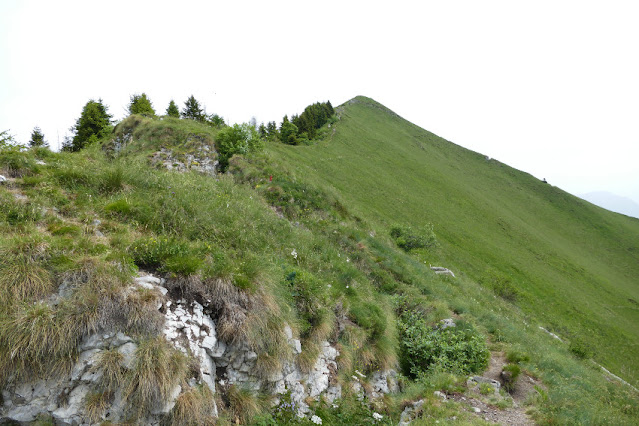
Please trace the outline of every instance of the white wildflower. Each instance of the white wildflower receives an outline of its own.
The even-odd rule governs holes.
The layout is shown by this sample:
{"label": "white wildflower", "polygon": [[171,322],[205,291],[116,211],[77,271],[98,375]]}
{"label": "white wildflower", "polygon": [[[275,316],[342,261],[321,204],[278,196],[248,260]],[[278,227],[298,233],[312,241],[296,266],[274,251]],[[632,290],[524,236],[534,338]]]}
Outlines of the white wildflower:
{"label": "white wildflower", "polygon": [[319,416],[315,415],[314,414],[311,418],[311,421],[316,424],[320,425],[322,424],[322,420]]}
{"label": "white wildflower", "polygon": [[378,421],[380,421],[383,417],[384,416],[376,412],[373,413],[373,418]]}
{"label": "white wildflower", "polygon": [[296,250],[294,248],[291,253],[292,256],[296,259],[297,259],[298,254]]}
{"label": "white wildflower", "polygon": [[347,260],[345,261],[350,262],[350,258],[347,257]]}
{"label": "white wildflower", "polygon": [[358,370],[355,370],[355,373],[360,376],[360,377],[365,378],[366,376]]}

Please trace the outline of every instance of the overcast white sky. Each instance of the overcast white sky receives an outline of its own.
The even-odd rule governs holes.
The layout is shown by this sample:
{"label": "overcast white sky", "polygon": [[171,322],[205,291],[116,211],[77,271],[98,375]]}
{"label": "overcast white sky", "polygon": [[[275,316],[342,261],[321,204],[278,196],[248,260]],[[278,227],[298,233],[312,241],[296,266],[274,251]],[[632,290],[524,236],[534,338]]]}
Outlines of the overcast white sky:
{"label": "overcast white sky", "polygon": [[91,98],[102,98],[115,118],[123,118],[131,94],[146,92],[159,112],[164,112],[171,98],[181,105],[191,93],[208,108],[233,122],[247,121],[254,115],[259,121],[280,120],[284,114],[300,113],[307,104],[329,99],[335,106],[359,94],[374,98],[410,121],[460,145],[485,154],[576,194],[603,189],[639,201],[639,3],[632,1],[391,1],[134,1],[34,1],[0,0],[0,130],[7,130],[26,143],[34,126],[40,126],[54,149],[78,117],[84,104]]}

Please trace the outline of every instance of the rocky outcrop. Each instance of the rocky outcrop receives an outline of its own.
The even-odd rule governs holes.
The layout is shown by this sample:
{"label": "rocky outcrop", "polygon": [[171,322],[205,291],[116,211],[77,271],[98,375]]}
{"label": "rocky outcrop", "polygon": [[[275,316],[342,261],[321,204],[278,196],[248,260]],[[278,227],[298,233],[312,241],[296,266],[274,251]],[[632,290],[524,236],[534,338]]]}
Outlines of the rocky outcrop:
{"label": "rocky outcrop", "polygon": [[[293,356],[282,363],[282,367],[266,377],[257,367],[258,354],[252,351],[245,342],[227,343],[218,338],[213,310],[204,302],[171,299],[162,279],[149,275],[136,277],[129,291],[139,286],[157,293],[157,309],[164,315],[163,336],[176,348],[197,362],[199,368],[181,385],[175,386],[167,399],[158,404],[142,422],[146,424],[159,424],[162,418],[172,410],[179,395],[198,385],[205,385],[214,393],[232,385],[269,392],[275,396],[289,393],[300,417],[309,413],[308,398],[318,400],[321,396],[330,403],[342,396],[342,388],[336,379],[338,350],[328,342],[322,342],[320,354],[310,371],[302,371],[296,361],[303,348],[288,325],[284,331]],[[83,340],[78,349],[79,355],[68,375],[12,384],[2,391],[3,404],[0,410],[0,421],[32,422],[40,415],[50,416],[59,424],[91,424],[87,408],[87,399],[96,389],[102,375],[96,364],[104,350],[117,350],[121,355],[121,368],[130,369],[134,367],[137,345],[134,339],[119,332],[90,335]],[[369,397],[377,398],[386,393],[397,391],[396,373],[392,370],[373,373],[368,380]],[[114,422],[127,420],[130,408],[122,396],[122,389],[117,389],[111,403],[99,418]],[[366,377],[360,373],[353,384],[363,394],[363,388],[358,381]],[[212,416],[217,416],[217,407],[213,404]],[[280,403],[276,396],[273,404]]]}
{"label": "rocky outcrop", "polygon": [[[80,353],[69,374],[57,377],[24,382],[9,386],[2,391],[3,406],[0,412],[0,420],[11,420],[21,422],[33,422],[40,415],[49,415],[59,424],[89,424],[85,406],[86,397],[94,388],[101,376],[101,372],[94,368],[100,353],[106,349],[116,349],[124,355],[123,367],[131,368],[133,353],[137,347],[131,338],[121,333],[112,334],[96,334],[84,339],[78,348]],[[116,394],[116,401],[105,414],[103,418],[113,421],[123,420],[125,414],[124,405]],[[157,419],[148,419],[150,423],[158,423]]]}
{"label": "rocky outcrop", "polygon": [[207,145],[202,145],[197,151],[192,153],[179,155],[168,149],[164,148],[154,154],[151,159],[151,163],[155,165],[161,165],[167,169],[182,172],[193,170],[210,175],[215,175],[219,162],[215,159],[217,156],[216,152]]}

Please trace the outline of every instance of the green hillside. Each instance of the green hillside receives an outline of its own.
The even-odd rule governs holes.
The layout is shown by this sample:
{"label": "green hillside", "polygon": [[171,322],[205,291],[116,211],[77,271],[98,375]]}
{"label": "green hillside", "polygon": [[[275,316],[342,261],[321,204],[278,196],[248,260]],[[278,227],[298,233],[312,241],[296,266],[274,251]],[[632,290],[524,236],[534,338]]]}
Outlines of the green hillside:
{"label": "green hillside", "polygon": [[[639,380],[639,221],[608,212],[512,168],[444,140],[408,122],[372,100],[358,97],[333,111],[329,104],[315,104],[289,122],[285,145],[274,123],[261,135],[249,124],[228,126],[217,120],[132,115],[58,154],[42,147],[0,146],[0,356],[0,423],[30,421],[144,424],[319,424],[398,424],[404,413],[416,426],[439,423],[468,424],[635,424],[639,414],[639,392],[599,369],[594,360],[637,387]],[[448,268],[456,275],[437,274],[430,265]],[[329,401],[325,395],[339,387],[341,396]],[[562,343],[540,327],[560,335]]]}
{"label": "green hillside", "polygon": [[563,338],[585,346],[594,352],[594,358],[617,374],[638,385],[639,378],[639,220],[606,211],[511,167],[451,143],[406,121],[371,99],[359,96],[338,109],[340,118],[327,138],[318,145],[297,147],[271,146],[272,151],[306,181],[336,189],[348,207],[370,222],[379,233],[394,223],[423,224],[432,223],[441,247],[435,252],[423,253],[423,261],[434,264],[442,264],[488,287],[496,281],[508,281],[516,290],[515,305]]}

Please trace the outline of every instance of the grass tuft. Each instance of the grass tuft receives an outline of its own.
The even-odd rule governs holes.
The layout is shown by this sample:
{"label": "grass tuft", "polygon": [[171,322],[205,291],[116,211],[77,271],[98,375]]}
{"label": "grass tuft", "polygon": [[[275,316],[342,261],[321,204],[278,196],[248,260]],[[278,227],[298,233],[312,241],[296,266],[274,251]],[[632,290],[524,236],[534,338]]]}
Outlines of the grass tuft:
{"label": "grass tuft", "polygon": [[198,425],[211,426],[217,424],[217,418],[213,416],[216,410],[216,404],[214,395],[206,384],[191,388],[180,394],[177,399],[174,407],[170,414],[170,421],[172,425],[179,426]]}
{"label": "grass tuft", "polygon": [[162,337],[153,337],[145,340],[140,343],[135,353],[135,360],[132,370],[128,372],[125,379],[124,396],[131,406],[136,408],[139,416],[166,400],[173,390],[185,377],[187,370],[187,358]]}

